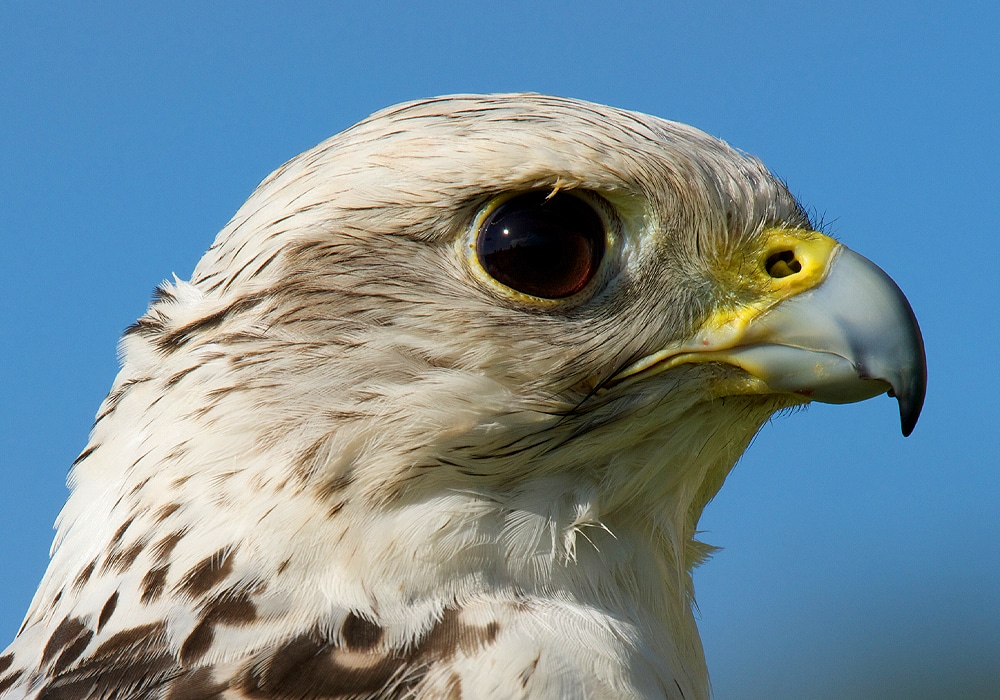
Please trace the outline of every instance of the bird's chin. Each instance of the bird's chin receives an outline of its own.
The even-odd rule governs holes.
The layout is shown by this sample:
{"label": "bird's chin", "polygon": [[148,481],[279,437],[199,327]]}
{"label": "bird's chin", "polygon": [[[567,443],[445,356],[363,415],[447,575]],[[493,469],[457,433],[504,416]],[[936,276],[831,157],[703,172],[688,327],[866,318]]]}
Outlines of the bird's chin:
{"label": "bird's chin", "polygon": [[643,393],[656,396],[659,400],[666,399],[677,400],[687,394],[690,402],[715,404],[722,400],[744,399],[739,405],[758,407],[765,412],[774,412],[808,403],[814,399],[809,394],[800,392],[778,391],[765,379],[726,362],[705,362],[702,357],[696,357],[693,363],[684,355],[678,355],[665,362],[651,365],[645,369],[620,380],[613,380],[596,391],[600,395],[609,395]]}
{"label": "bird's chin", "polygon": [[812,399],[806,394],[790,392],[776,392],[767,381],[740,369],[723,365],[719,366],[723,369],[718,377],[709,383],[709,389],[714,399],[725,399],[734,400],[738,398],[746,399],[745,403],[767,409],[774,407],[771,413],[809,403]]}

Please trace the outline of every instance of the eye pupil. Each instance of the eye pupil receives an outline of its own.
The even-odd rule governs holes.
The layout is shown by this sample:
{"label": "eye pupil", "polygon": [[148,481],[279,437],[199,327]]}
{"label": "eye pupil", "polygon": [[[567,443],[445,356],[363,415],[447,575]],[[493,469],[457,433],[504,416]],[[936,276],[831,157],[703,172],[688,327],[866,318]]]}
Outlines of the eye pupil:
{"label": "eye pupil", "polygon": [[544,192],[532,192],[514,197],[500,205],[483,224],[479,232],[476,247],[479,263],[497,281],[522,293],[545,298],[556,299],[568,297],[582,290],[594,278],[604,253],[605,235],[603,220],[592,206],[579,197],[566,193],[557,193],[551,196]]}

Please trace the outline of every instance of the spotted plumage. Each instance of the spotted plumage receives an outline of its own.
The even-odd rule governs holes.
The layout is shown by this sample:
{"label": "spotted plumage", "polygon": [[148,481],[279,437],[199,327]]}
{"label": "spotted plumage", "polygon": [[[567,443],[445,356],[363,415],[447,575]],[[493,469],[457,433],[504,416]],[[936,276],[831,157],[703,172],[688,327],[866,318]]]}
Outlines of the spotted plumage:
{"label": "spotted plumage", "polygon": [[821,335],[849,366],[846,376],[787,379],[805,364],[759,348],[784,348],[759,319],[813,318],[801,299],[836,288],[846,268],[873,275],[867,262],[814,231],[801,207],[759,162],[690,127],[593,104],[536,95],[442,97],[386,109],[289,162],[265,180],[215,240],[188,281],[167,282],[121,342],[122,367],[70,476],[71,496],[59,519],[51,563],[16,639],[0,660],[0,697],[138,700],[420,698],[706,698],[709,681],[693,616],[691,571],[711,550],[694,539],[698,518],[760,426],[777,411],[815,400],[857,400],[893,388],[910,429],[922,401],[923,361],[916,324],[890,282],[880,281],[880,325],[901,328],[899,357],[843,353],[824,325]]}

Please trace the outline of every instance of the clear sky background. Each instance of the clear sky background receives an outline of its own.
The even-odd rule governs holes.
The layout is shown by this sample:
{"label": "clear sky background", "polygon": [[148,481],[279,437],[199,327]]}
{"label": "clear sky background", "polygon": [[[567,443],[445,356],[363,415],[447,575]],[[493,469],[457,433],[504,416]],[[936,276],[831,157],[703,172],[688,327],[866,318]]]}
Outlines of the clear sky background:
{"label": "clear sky background", "polygon": [[216,234],[260,180],[286,160],[380,108],[404,100],[448,93],[529,90],[578,97],[691,123],[763,159],[843,242],[882,265],[907,293],[925,333],[930,375],[925,412],[910,439],[900,437],[895,402],[885,398],[846,407],[815,406],[767,425],[702,520],[704,539],[725,549],[696,574],[701,626],[717,698],[996,698],[1000,693],[1000,484],[997,341],[1000,69],[997,2],[509,2],[268,3],[259,2],[53,3],[14,0],[0,4],[0,427],[0,640],[12,639],[46,564],[52,524],[66,496],[64,477],[117,370],[116,341],[122,330],[143,312],[153,286],[174,273],[185,279]]}

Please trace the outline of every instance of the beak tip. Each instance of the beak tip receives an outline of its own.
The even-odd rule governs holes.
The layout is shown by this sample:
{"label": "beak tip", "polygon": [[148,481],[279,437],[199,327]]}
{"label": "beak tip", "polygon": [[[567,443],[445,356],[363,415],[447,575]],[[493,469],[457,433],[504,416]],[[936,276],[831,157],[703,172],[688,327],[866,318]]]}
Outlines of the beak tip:
{"label": "beak tip", "polygon": [[915,427],[916,419],[909,419],[905,416],[901,416],[901,430],[903,437],[909,437]]}
{"label": "beak tip", "polygon": [[924,401],[926,384],[922,382],[917,386],[913,387],[911,391],[905,392],[898,392],[896,396],[899,406],[901,430],[904,437],[908,437],[913,431],[920,415]]}

